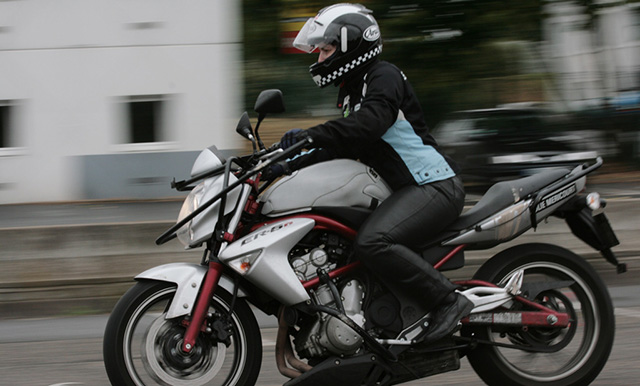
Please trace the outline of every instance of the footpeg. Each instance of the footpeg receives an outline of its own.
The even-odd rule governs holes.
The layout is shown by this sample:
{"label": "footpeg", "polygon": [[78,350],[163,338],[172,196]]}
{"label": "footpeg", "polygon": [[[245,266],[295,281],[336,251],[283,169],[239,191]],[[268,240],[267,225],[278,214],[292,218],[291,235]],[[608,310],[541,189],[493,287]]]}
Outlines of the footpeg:
{"label": "footpeg", "polygon": [[461,292],[460,293],[474,303],[474,307],[471,313],[476,313],[488,311],[500,306],[512,300],[512,297],[520,294],[523,282],[524,270],[521,269],[515,272],[504,287],[490,287],[486,286],[480,287],[474,287]]}
{"label": "footpeg", "polygon": [[520,269],[512,277],[504,288],[506,292],[514,296],[520,295],[521,291],[520,291],[523,282],[524,270]]}
{"label": "footpeg", "polygon": [[389,341],[399,342],[395,344],[410,345],[415,343],[416,339],[423,335],[425,331],[426,332],[430,325],[429,318],[430,314],[427,314],[410,326],[401,332],[395,340],[387,340],[387,343],[393,344],[395,343],[389,343]]}

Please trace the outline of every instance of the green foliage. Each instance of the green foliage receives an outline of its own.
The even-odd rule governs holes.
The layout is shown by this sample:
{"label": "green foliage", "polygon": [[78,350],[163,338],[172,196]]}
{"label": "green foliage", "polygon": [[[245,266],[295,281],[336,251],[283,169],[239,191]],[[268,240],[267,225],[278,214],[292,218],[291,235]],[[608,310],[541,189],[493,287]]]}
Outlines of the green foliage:
{"label": "green foliage", "polygon": [[[541,36],[542,0],[525,0],[514,2],[491,0],[461,0],[455,1],[435,0],[386,1],[373,0],[360,2],[372,10],[380,25],[384,41],[382,59],[392,62],[402,69],[409,78],[420,99],[430,124],[437,122],[446,112],[468,108],[487,107],[499,102],[509,102],[500,87],[489,87],[486,83],[527,85],[534,88],[532,95],[538,95],[536,81],[513,82],[523,75],[518,55],[510,46],[498,44],[513,41],[539,41]],[[334,2],[298,0],[244,0],[245,72],[247,105],[250,106],[261,88],[281,88],[286,95],[288,111],[303,113],[318,105],[335,105],[336,90],[331,87],[321,91],[314,85],[308,74],[308,68],[316,59],[315,55],[294,55],[281,53],[279,48],[283,14],[290,14],[297,9],[314,12]],[[440,31],[461,35],[450,39],[442,40],[433,39]],[[537,81],[542,82],[540,75]]]}

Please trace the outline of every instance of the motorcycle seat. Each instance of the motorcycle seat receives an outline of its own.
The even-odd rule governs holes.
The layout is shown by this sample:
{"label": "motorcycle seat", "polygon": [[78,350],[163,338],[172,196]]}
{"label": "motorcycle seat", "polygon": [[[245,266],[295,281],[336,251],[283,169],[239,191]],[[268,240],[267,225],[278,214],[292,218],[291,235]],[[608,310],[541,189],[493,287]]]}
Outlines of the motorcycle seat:
{"label": "motorcycle seat", "polygon": [[[505,181],[494,184],[472,208],[460,215],[454,223],[447,227],[446,232],[456,232],[470,228],[491,215],[515,203],[537,191],[569,174],[570,170],[565,168],[555,168],[520,179]],[[313,212],[334,218],[357,231],[373,210],[367,208],[347,207],[314,207]]]}
{"label": "motorcycle seat", "polygon": [[500,182],[493,185],[473,207],[459,216],[457,220],[446,229],[450,231],[460,231],[474,226],[484,219],[497,212],[508,207],[550,184],[564,177],[571,171],[565,168],[554,168],[527,177],[514,180]]}

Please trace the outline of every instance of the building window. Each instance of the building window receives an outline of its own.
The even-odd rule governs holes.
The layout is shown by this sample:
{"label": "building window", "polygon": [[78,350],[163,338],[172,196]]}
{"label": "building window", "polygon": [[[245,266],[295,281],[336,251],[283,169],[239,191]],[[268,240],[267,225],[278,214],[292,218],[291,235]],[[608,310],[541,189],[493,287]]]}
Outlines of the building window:
{"label": "building window", "polygon": [[176,126],[176,94],[147,94],[143,95],[116,96],[113,100],[114,134],[113,139],[114,151],[133,152],[159,151],[174,150],[179,145],[175,142],[176,134],[173,130]]}
{"label": "building window", "polygon": [[166,103],[162,95],[148,95],[144,96],[131,96],[126,103],[126,108],[128,131],[128,143],[150,143],[163,141],[163,116]]}
{"label": "building window", "polygon": [[11,131],[13,108],[11,101],[5,101],[0,101],[0,148],[12,147],[11,139],[10,135]]}

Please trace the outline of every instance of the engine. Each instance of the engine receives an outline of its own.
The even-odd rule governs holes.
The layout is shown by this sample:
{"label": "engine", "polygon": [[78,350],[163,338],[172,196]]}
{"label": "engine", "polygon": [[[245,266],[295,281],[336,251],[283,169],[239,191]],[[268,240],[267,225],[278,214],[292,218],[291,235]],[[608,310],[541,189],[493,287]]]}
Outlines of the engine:
{"label": "engine", "polygon": [[289,261],[299,279],[305,281],[316,277],[318,269],[329,271],[335,268],[340,261],[344,261],[349,255],[351,250],[351,243],[343,237],[326,232],[312,232],[306,237],[295,247],[291,251],[289,255]]}
{"label": "engine", "polygon": [[[331,353],[339,355],[351,355],[356,353],[362,345],[362,337],[339,319],[328,315],[324,315],[301,329],[295,338],[296,351],[304,358],[324,357]],[[352,280],[347,282],[340,291],[342,301],[346,315],[362,328],[365,323],[364,313],[362,309],[364,297],[364,288],[358,280]],[[316,290],[313,295],[315,301],[319,304],[336,308],[336,304],[330,289],[326,284]]]}
{"label": "engine", "polygon": [[[295,337],[296,350],[301,357],[310,358],[325,357],[330,354],[345,355],[351,355],[357,352],[362,346],[362,337],[339,319],[326,314],[320,317],[310,317],[305,320]],[[350,254],[351,245],[347,240],[337,235],[326,233],[312,235],[309,239],[303,241],[291,251],[289,258],[290,263],[300,280],[306,281],[317,277],[319,270],[329,271],[333,269]],[[346,315],[361,327],[365,324],[363,305],[365,294],[365,288],[358,280],[353,279],[339,284],[338,289]],[[313,301],[317,304],[337,309],[336,301],[329,286],[325,284],[320,286],[311,294]]]}

